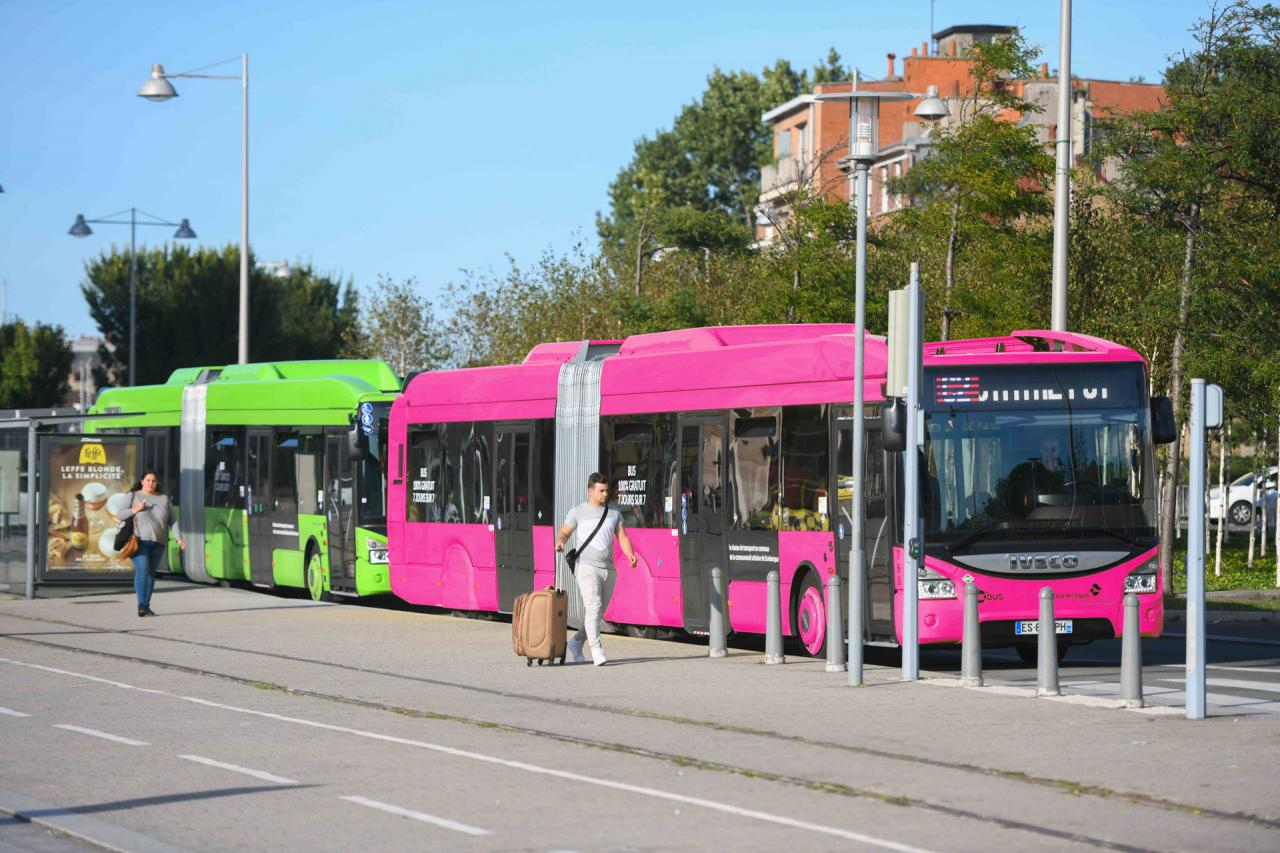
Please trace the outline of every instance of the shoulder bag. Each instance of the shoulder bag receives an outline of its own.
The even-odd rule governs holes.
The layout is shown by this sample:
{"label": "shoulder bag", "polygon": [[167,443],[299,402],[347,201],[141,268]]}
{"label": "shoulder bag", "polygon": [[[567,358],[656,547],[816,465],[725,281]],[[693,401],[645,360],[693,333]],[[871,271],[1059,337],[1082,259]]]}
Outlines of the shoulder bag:
{"label": "shoulder bag", "polygon": [[[113,547],[121,558],[130,558],[135,555],[138,549],[138,539],[135,531],[134,516],[132,515],[122,523],[117,532],[113,543]],[[135,493],[130,492],[130,508],[133,504]]]}
{"label": "shoulder bag", "polygon": [[598,531],[607,517],[610,508],[606,502],[604,510],[599,521],[589,536],[576,548],[565,550],[564,555],[565,561],[572,573],[575,570],[578,559],[583,549],[587,546]]}

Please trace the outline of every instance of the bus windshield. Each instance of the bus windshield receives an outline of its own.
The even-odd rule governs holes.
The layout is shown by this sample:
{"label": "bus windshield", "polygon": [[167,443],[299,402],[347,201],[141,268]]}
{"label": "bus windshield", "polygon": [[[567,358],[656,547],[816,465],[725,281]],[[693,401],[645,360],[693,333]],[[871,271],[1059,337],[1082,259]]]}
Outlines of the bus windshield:
{"label": "bus windshield", "polygon": [[[1080,387],[1068,366],[1039,373],[1036,381],[1062,390],[1062,398],[1043,399],[1038,391],[1030,400],[1020,387],[1019,402],[988,391],[989,406],[975,399],[971,404],[933,405],[927,414],[922,481],[926,531],[938,541],[969,539],[974,530],[996,528],[1010,532],[1054,535],[1071,532],[1086,536],[1146,537],[1155,535],[1155,497],[1147,410],[1140,390],[1129,381],[1115,381],[1104,400],[1099,392],[1089,401],[1066,392]],[[1140,365],[1119,367],[1124,374]]]}
{"label": "bus windshield", "polygon": [[360,430],[359,439],[364,452],[363,458],[356,463],[357,481],[359,485],[359,494],[357,518],[361,527],[381,530],[386,525],[385,481],[388,435],[388,421],[391,405],[388,401],[361,404],[361,416],[366,413],[364,407],[370,407],[369,413],[373,419],[368,432]]}

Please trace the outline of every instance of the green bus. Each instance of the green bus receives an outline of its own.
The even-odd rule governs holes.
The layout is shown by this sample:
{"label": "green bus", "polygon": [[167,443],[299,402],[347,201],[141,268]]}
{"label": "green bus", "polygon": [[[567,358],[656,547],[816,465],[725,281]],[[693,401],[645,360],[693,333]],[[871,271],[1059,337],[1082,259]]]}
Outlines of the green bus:
{"label": "green bus", "polygon": [[161,385],[105,389],[97,399],[91,413],[126,415],[103,422],[96,431],[140,434],[143,440],[142,467],[156,470],[173,498],[186,553],[171,541],[167,565],[201,582],[240,581],[259,587],[304,587],[315,600],[389,593],[384,480],[387,416],[403,382],[384,362],[373,360],[331,360],[264,363],[178,369]]}

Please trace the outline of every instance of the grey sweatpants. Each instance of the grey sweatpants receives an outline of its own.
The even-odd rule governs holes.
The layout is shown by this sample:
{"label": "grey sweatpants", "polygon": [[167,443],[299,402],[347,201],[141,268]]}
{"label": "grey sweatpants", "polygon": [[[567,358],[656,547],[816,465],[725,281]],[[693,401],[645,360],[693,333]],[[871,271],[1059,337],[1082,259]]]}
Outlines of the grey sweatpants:
{"label": "grey sweatpants", "polygon": [[588,565],[580,561],[575,570],[575,579],[584,607],[583,625],[576,633],[574,639],[581,643],[585,640],[586,644],[593,648],[602,650],[601,632],[603,603],[602,596],[608,572],[605,568]]}

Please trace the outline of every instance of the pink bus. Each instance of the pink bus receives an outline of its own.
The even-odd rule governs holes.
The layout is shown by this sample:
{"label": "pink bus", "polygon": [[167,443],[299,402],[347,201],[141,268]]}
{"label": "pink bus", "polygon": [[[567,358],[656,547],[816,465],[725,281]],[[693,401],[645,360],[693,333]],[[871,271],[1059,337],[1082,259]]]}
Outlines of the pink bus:
{"label": "pink bus", "polygon": [[[884,338],[867,336],[865,493],[855,502],[851,490],[853,326],[835,324],[701,328],[632,336],[623,341],[539,344],[520,365],[424,373],[413,378],[391,408],[389,449],[388,526],[391,590],[410,603],[473,611],[510,612],[516,594],[555,583],[576,593],[553,547],[553,531],[570,506],[584,499],[587,473],[605,472],[640,559],[633,570],[619,553],[604,619],[640,637],[665,629],[703,632],[708,628],[710,570],[719,566],[727,581],[728,624],[733,632],[765,632],[766,574],[779,569],[783,596],[783,630],[813,655],[823,655],[826,641],[825,579],[834,572],[847,579],[852,512],[863,512],[867,574],[866,643],[894,645],[902,638],[902,454],[885,451],[881,409],[887,351]],[[1153,437],[1167,441],[1172,430],[1168,400],[1149,398],[1146,364],[1134,350],[1083,335],[1018,330],[1007,337],[928,344],[925,353],[924,507],[926,554],[918,582],[921,643],[952,644],[961,640],[963,583],[971,577],[980,589],[983,642],[1033,655],[1040,587],[1055,589],[1060,646],[1120,635],[1125,591],[1140,593],[1142,634],[1159,635],[1163,614],[1157,558]]]}

